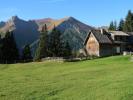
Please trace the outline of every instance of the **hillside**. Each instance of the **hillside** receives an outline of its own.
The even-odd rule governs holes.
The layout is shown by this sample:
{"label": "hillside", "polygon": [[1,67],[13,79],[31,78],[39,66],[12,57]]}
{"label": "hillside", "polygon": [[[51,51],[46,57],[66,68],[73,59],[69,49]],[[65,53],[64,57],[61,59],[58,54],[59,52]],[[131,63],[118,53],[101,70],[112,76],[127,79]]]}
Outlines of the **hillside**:
{"label": "hillside", "polygon": [[133,84],[132,86],[133,78],[133,62],[130,62],[128,56],[124,57],[125,56],[114,56],[116,57],[100,58],[102,59],[91,60],[79,62],[68,62],[62,63],[64,62],[50,62],[34,63],[20,64],[4,65],[0,65],[0,100],[132,100],[133,98]]}
{"label": "hillside", "polygon": [[61,32],[62,30],[62,35],[64,39],[64,41],[68,40],[70,44],[73,49],[73,50],[77,50],[83,47],[83,43],[85,38],[87,34],[90,29],[92,29],[94,28],[90,26],[83,23],[72,17],[68,17],[57,20],[49,18],[41,19],[30,20],[28,21],[23,20],[16,16],[14,16],[6,22],[1,22],[0,25],[0,32],[2,33],[2,37],[6,31],[11,31],[11,29],[14,33],[17,44],[20,50],[24,45],[29,44],[31,44],[32,48],[32,50],[36,50],[34,49],[36,48],[38,43],[37,43],[39,36],[39,32],[44,25],[47,24],[49,31],[51,31],[55,25]]}

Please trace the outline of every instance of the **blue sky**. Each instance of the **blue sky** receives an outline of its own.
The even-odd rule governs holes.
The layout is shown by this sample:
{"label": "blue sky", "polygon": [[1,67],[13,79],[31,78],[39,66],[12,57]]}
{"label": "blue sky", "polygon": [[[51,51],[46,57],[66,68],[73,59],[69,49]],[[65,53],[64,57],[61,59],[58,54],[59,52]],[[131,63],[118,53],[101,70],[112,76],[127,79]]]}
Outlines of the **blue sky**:
{"label": "blue sky", "polygon": [[1,0],[0,7],[0,21],[9,19],[11,16],[16,15],[23,19],[27,20],[30,19],[37,19],[50,17],[51,18],[57,19],[62,18],[68,16],[72,16],[85,23],[89,25],[98,26],[102,26],[107,25],[109,24],[111,20],[115,20],[119,21],[119,19],[124,18],[126,15],[128,10],[131,9],[133,12],[133,0]]}

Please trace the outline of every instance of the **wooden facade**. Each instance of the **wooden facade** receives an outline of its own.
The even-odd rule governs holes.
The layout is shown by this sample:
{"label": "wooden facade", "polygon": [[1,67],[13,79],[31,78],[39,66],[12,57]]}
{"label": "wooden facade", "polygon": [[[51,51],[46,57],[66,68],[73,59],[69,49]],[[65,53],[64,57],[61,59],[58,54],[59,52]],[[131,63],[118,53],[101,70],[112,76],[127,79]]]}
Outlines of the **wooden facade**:
{"label": "wooden facade", "polygon": [[124,32],[120,31],[114,31],[110,32],[112,40],[113,40],[114,48],[114,54],[123,54],[124,51],[133,51],[131,50],[132,44],[132,42],[130,42],[130,37],[132,37],[132,36]]}
{"label": "wooden facade", "polygon": [[90,36],[88,40],[85,48],[86,48],[88,55],[99,56],[100,56],[99,53],[99,44],[94,35],[92,34],[90,34]]}
{"label": "wooden facade", "polygon": [[113,44],[100,44],[100,54],[101,58],[103,56],[110,56],[114,55],[114,49],[113,51],[114,47],[113,49]]}
{"label": "wooden facade", "polygon": [[88,55],[91,56],[99,56],[97,57],[109,56],[118,54],[122,54],[125,51],[130,51],[130,52],[132,51],[133,53],[133,42],[131,42],[131,39],[133,39],[133,35],[130,35],[126,33],[119,31],[112,31],[110,34],[109,32],[105,33],[100,33],[104,31],[99,32],[101,31],[90,31],[86,38],[85,43],[84,41],[84,45]]}
{"label": "wooden facade", "polygon": [[104,56],[108,56],[112,55],[113,51],[112,53],[112,49],[113,45],[109,42],[110,43],[100,43],[93,33],[92,31],[89,35],[89,37],[87,41],[86,40],[86,44],[85,47],[88,54],[88,55],[93,56],[99,56],[97,57]]}

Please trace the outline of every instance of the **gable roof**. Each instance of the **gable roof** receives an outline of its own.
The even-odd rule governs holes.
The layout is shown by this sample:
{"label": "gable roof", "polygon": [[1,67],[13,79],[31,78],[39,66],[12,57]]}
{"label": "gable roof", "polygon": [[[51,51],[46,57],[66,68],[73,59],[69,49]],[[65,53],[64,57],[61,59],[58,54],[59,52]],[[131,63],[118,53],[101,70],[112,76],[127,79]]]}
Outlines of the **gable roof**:
{"label": "gable roof", "polygon": [[114,35],[123,36],[130,36],[126,33],[121,31],[110,31],[109,33]]}
{"label": "gable roof", "polygon": [[99,31],[93,30],[94,31],[90,31],[87,36],[84,42],[84,44],[85,46],[89,38],[91,33],[92,33],[100,44],[112,44],[112,42],[108,37],[108,36],[100,33]]}
{"label": "gable roof", "polygon": [[133,36],[133,32],[127,32],[128,35]]}

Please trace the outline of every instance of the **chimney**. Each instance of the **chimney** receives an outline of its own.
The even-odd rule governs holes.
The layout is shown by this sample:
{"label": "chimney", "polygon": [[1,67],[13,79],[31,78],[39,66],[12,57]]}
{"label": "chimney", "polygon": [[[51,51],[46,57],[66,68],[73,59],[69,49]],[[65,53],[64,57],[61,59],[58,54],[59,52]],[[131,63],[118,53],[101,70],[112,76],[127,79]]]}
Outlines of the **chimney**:
{"label": "chimney", "polygon": [[104,34],[104,29],[101,28],[100,30],[101,34]]}

